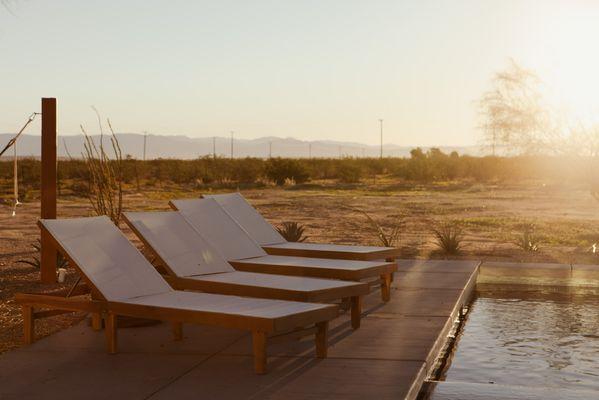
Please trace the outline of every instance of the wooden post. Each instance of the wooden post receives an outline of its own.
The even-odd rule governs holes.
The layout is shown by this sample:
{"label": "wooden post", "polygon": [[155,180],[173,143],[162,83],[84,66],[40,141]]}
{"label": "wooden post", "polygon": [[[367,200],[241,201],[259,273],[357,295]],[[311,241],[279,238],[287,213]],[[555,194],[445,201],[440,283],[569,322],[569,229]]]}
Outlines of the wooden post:
{"label": "wooden post", "polygon": [[[41,104],[42,116],[41,139],[41,218],[46,219],[55,219],[57,214],[57,133],[56,102],[56,98],[42,98]],[[56,272],[57,250],[53,244],[49,237],[49,233],[42,230],[41,235],[41,281],[44,283],[52,283],[56,281]]]}

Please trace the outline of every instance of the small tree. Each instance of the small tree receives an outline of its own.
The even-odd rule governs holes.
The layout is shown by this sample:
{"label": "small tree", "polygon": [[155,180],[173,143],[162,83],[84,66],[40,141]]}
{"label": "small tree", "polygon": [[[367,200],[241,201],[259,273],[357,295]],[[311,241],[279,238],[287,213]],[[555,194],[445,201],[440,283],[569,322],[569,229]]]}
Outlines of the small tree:
{"label": "small tree", "polygon": [[483,120],[481,127],[484,133],[484,143],[491,148],[494,156],[497,146],[504,146],[511,150],[518,150],[526,152],[537,152],[544,147],[545,137],[551,130],[548,116],[549,114],[544,104],[540,90],[541,80],[533,71],[522,68],[512,59],[508,68],[495,74],[493,81],[493,88],[485,93],[479,101],[480,112]]}

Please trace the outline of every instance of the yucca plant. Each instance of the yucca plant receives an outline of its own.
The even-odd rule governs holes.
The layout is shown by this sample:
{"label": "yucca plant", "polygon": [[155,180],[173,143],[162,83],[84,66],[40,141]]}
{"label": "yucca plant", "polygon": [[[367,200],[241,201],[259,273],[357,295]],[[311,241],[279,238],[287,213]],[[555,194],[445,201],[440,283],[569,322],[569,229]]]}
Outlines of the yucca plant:
{"label": "yucca plant", "polygon": [[463,236],[463,231],[459,224],[452,221],[440,223],[433,227],[432,230],[435,237],[435,244],[440,251],[445,254],[454,255],[459,254],[462,248]]}
{"label": "yucca plant", "polygon": [[276,228],[279,233],[289,242],[303,242],[308,238],[304,234],[305,227],[297,222],[283,222],[282,226]]}
{"label": "yucca plant", "polygon": [[538,252],[541,239],[535,232],[535,228],[534,224],[526,224],[523,231],[518,235],[514,241],[514,244],[524,251],[531,252]]}
{"label": "yucca plant", "polygon": [[[41,242],[39,238],[32,246],[35,249],[36,253],[31,259],[21,259],[16,262],[18,263],[30,265],[38,269],[41,267],[41,263],[39,255],[41,252]],[[57,268],[64,268],[67,266],[68,262],[59,251],[57,254]]]}
{"label": "yucca plant", "polygon": [[387,247],[395,247],[399,241],[401,233],[403,226],[403,221],[396,222],[389,230],[384,229],[382,225],[368,214],[367,212],[361,209],[357,208],[352,208],[352,210],[357,212],[365,216],[369,224],[376,235],[378,241],[382,246]]}

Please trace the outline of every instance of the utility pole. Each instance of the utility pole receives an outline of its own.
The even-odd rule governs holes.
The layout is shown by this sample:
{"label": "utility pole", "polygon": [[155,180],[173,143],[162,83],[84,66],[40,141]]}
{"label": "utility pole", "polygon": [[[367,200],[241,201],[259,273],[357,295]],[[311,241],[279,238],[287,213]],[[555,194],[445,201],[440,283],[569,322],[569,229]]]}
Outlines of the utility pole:
{"label": "utility pole", "polygon": [[342,158],[342,146],[338,146],[339,158]]}
{"label": "utility pole", "polygon": [[380,157],[382,160],[383,156],[383,119],[379,119],[380,125]]}
{"label": "utility pole", "polygon": [[143,161],[146,161],[146,147],[147,137],[147,133],[148,132],[144,131],[143,148]]}
{"label": "utility pole", "polygon": [[309,157],[311,160],[312,156],[312,143],[309,143]]}
{"label": "utility pole", "polygon": [[216,159],[216,137],[213,137],[212,144],[213,144],[212,148],[213,146],[213,159]]}
{"label": "utility pole", "polygon": [[230,131],[231,135],[230,152],[230,156],[232,160],[234,156],[234,131]]}
{"label": "utility pole", "polygon": [[272,141],[269,141],[269,158],[272,158]]}

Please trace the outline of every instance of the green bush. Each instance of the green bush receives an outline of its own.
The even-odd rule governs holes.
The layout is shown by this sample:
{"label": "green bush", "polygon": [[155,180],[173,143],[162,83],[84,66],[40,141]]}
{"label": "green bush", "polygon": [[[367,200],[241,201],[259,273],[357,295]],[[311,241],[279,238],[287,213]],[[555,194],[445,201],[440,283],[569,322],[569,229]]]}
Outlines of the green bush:
{"label": "green bush", "polygon": [[351,159],[342,160],[337,166],[337,179],[344,183],[358,183],[362,177],[363,173],[363,168],[354,160]]}
{"label": "green bush", "polygon": [[258,179],[262,177],[264,172],[264,161],[261,159],[248,157],[240,162],[233,163],[232,172],[232,177],[234,181],[241,183],[248,184],[255,183]]}
{"label": "green bush", "polygon": [[299,160],[293,159],[273,158],[266,161],[265,171],[266,177],[275,182],[276,185],[280,186],[284,185],[287,180],[292,180],[296,183],[303,183],[307,181],[309,177],[309,173],[302,163]]}

